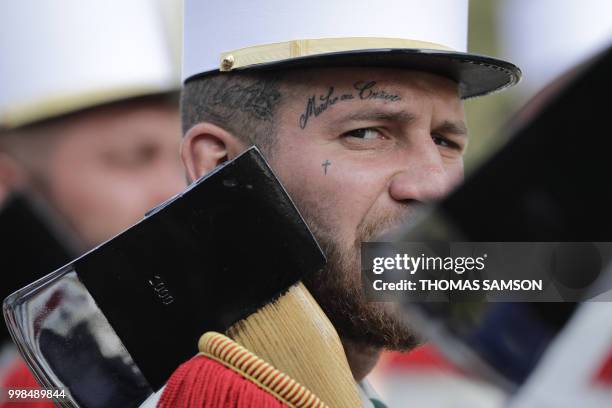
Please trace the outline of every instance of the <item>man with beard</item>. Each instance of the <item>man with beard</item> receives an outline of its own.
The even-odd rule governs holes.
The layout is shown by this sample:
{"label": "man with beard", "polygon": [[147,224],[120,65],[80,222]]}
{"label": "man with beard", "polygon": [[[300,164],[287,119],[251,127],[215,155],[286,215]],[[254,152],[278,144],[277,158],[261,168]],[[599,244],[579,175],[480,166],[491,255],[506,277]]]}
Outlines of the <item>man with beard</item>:
{"label": "man with beard", "polygon": [[[462,180],[467,134],[462,99],[486,94],[517,83],[521,71],[510,63],[466,53],[467,1],[441,0],[426,2],[400,0],[387,2],[384,8],[370,9],[367,1],[311,2],[304,8],[274,0],[263,6],[245,2],[231,7],[216,1],[185,1],[184,87],[182,98],[183,141],[182,158],[192,182],[255,144],[260,148],[299,209],[328,257],[328,267],[304,281],[339,333],[355,380],[360,383],[374,366],[382,349],[407,350],[416,344],[415,335],[402,322],[393,306],[367,302],[360,287],[360,244],[407,220],[419,204],[441,198]],[[202,23],[212,13],[216,20]]]}

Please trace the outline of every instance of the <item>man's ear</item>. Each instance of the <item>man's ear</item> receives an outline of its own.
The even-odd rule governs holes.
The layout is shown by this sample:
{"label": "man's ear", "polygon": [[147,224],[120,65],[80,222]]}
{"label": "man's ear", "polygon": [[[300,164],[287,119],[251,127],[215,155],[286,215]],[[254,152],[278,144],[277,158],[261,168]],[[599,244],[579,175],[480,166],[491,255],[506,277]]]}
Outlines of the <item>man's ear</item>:
{"label": "man's ear", "polygon": [[216,125],[206,122],[194,126],[187,132],[182,143],[181,150],[181,156],[187,172],[190,183],[211,171],[220,164],[235,157],[247,148],[246,144],[240,140],[231,133]]}

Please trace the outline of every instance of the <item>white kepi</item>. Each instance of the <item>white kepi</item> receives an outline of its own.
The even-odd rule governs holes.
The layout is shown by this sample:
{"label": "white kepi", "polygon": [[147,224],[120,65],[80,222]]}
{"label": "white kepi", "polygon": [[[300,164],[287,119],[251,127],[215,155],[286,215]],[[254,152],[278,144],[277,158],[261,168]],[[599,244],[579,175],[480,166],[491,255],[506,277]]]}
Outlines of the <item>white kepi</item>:
{"label": "white kepi", "polygon": [[520,77],[520,70],[511,63],[488,57],[467,53],[468,0],[387,0],[376,2],[369,0],[311,0],[304,2],[281,0],[184,0],[184,19],[183,80],[187,81],[197,76],[227,71],[322,66],[380,66],[424,70],[451,78],[459,83],[461,96],[465,98],[486,94],[516,84]]}
{"label": "white kepi", "polygon": [[21,0],[0,2],[0,128],[12,128],[101,104],[128,98],[178,90],[180,85],[180,3],[174,2],[176,10],[174,17],[170,5],[174,0],[115,0],[93,1],[69,0]]}

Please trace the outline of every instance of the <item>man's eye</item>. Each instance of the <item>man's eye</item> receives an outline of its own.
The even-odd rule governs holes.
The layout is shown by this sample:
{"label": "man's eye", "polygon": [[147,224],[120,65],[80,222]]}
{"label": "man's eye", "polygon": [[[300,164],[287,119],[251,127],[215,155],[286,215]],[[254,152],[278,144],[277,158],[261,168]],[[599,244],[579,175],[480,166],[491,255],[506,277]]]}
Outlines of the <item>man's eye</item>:
{"label": "man's eye", "polygon": [[365,139],[376,139],[381,137],[382,136],[381,132],[373,128],[359,128],[361,129],[356,129],[345,133],[343,136],[347,136],[356,138]]}
{"label": "man's eye", "polygon": [[122,150],[118,151],[108,152],[105,156],[106,161],[110,164],[117,167],[130,168],[143,167],[148,165],[154,161],[158,153],[158,149],[152,145],[144,145],[133,149]]}
{"label": "man's eye", "polygon": [[437,145],[453,149],[460,149],[460,146],[457,144],[440,135],[436,134],[432,134],[432,139],[436,145]]}

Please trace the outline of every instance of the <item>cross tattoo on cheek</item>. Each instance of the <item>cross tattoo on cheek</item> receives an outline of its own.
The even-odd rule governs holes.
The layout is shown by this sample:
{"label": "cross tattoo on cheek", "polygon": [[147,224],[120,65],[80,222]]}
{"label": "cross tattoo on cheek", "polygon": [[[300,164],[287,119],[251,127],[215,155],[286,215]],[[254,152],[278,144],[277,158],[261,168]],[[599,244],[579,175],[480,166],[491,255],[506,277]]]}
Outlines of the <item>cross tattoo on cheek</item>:
{"label": "cross tattoo on cheek", "polygon": [[324,172],[326,176],[327,173],[327,169],[329,165],[330,167],[331,163],[330,161],[326,159],[326,161],[322,163],[322,167],[324,167]]}

